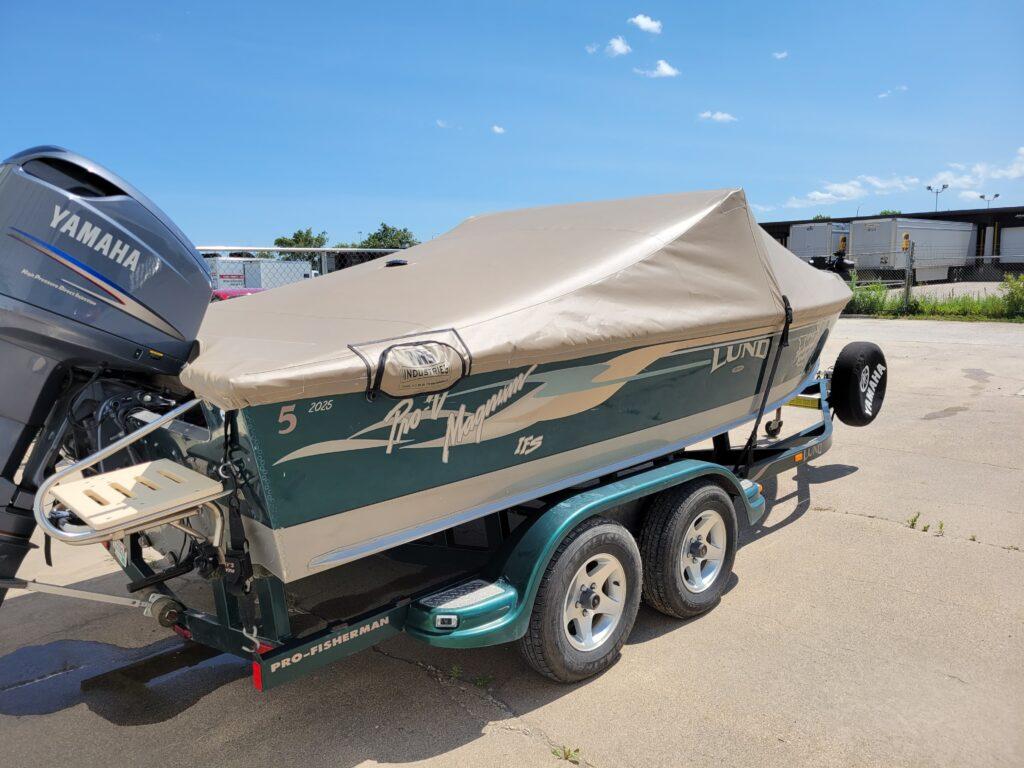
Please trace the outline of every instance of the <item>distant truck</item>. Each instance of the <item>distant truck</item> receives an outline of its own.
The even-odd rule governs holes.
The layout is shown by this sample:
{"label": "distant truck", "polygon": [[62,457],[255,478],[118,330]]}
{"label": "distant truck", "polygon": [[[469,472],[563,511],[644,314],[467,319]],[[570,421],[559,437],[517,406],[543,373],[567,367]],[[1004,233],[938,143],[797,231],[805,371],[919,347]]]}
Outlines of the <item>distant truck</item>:
{"label": "distant truck", "polygon": [[787,248],[801,259],[810,262],[821,257],[829,258],[847,251],[850,228],[850,224],[828,221],[796,224],[791,225],[787,242]]}
{"label": "distant truck", "polygon": [[854,262],[859,278],[890,277],[901,278],[905,277],[912,243],[914,263],[914,281],[921,282],[961,279],[973,260],[976,234],[974,224],[961,222],[897,217],[856,220],[851,225],[848,257]]}
{"label": "distant truck", "polygon": [[211,275],[214,289],[268,289],[307,279],[318,274],[307,261],[269,259],[223,256],[208,256],[204,258]]}

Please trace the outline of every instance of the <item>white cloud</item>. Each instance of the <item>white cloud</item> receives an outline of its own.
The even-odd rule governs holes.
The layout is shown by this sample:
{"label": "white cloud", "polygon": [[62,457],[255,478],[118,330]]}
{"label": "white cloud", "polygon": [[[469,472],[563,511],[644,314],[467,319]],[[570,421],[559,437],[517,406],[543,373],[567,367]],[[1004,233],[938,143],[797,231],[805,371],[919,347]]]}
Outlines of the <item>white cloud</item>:
{"label": "white cloud", "polygon": [[844,182],[824,184],[821,189],[812,191],[802,197],[790,197],[784,205],[788,208],[803,208],[824,205],[831,205],[836,203],[860,199],[870,194],[883,195],[895,192],[903,192],[911,190],[920,184],[920,179],[912,176],[893,176],[887,179],[869,175],[860,175],[854,179]]}
{"label": "white cloud", "polygon": [[913,176],[894,176],[887,179],[883,179],[869,175],[859,175],[857,180],[866,184],[877,194],[888,194],[894,192],[903,192],[908,191],[920,185],[920,179]]}
{"label": "white cloud", "polygon": [[506,133],[506,129],[502,126],[495,124],[491,126],[491,130],[494,134],[501,135]]}
{"label": "white cloud", "polygon": [[634,68],[634,73],[651,78],[658,78],[675,77],[679,75],[680,71],[662,59],[658,59],[656,66],[653,70],[645,70],[638,68]]}
{"label": "white cloud", "polygon": [[782,60],[787,59],[789,55],[789,51],[782,51],[778,52],[773,52],[772,57],[777,60]]}
{"label": "white cloud", "polygon": [[662,31],[662,22],[654,19],[644,14],[640,14],[628,19],[628,23],[633,24],[643,31],[653,34],[660,34]]}
{"label": "white cloud", "polygon": [[629,54],[632,49],[622,36],[616,36],[609,41],[605,49],[606,54],[613,57]]}
{"label": "white cloud", "polygon": [[769,205],[763,205],[754,203],[750,203],[750,207],[756,211],[762,213],[769,212],[775,210],[777,206]]}
{"label": "white cloud", "polygon": [[590,43],[585,46],[586,52],[591,55],[597,52],[600,46],[596,43]]}
{"label": "white cloud", "polygon": [[973,168],[962,172],[944,171],[937,173],[929,180],[928,184],[935,186],[945,184],[954,189],[973,188],[980,185],[983,180],[986,176],[984,164],[976,164]]}
{"label": "white cloud", "polygon": [[706,110],[706,111],[699,113],[698,117],[702,120],[710,120],[716,122],[725,123],[737,121],[739,119],[727,112]]}
{"label": "white cloud", "polygon": [[990,174],[991,178],[1012,180],[1024,177],[1024,147],[1019,147],[1013,160],[1006,167],[993,169]]}
{"label": "white cloud", "polygon": [[[1003,165],[980,162],[972,163],[946,162],[946,169],[938,172],[928,180],[909,175],[895,175],[884,177],[861,174],[845,182],[827,183],[803,196],[791,196],[782,206],[788,208],[808,208],[861,199],[868,196],[882,196],[895,193],[923,193],[926,185],[941,187],[944,183],[964,201],[980,202],[979,195],[982,190],[987,194],[1002,193],[1001,200],[1019,187],[1004,188],[1006,184],[1024,181],[1024,145],[1017,148],[1010,160]],[[710,119],[713,113],[707,112],[701,114],[701,118]]]}
{"label": "white cloud", "polygon": [[435,123],[438,128],[444,129],[448,127],[448,125],[447,121],[440,119],[436,119]]}
{"label": "white cloud", "polygon": [[[977,199],[977,190],[985,188],[991,180],[1014,181],[1024,178],[1024,147],[1019,147],[1014,156],[1006,165],[999,166],[984,162],[978,162],[970,165],[962,163],[947,163],[952,170],[944,170],[935,174],[927,183],[933,186],[948,185],[951,190],[962,190],[960,196],[964,199]],[[993,192],[1000,191],[996,188]]]}
{"label": "white cloud", "polygon": [[905,92],[909,90],[908,86],[904,85],[900,85],[893,88],[885,91],[878,94],[877,98],[883,99],[887,98],[896,93],[901,92]]}

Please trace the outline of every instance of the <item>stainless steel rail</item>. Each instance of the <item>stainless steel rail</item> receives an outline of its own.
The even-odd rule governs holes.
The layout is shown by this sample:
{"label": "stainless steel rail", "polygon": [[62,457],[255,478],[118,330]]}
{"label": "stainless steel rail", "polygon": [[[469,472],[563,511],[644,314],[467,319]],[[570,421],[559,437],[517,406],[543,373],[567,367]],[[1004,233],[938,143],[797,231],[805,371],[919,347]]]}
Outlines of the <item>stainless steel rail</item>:
{"label": "stainless steel rail", "polygon": [[75,545],[96,543],[117,538],[156,525],[167,523],[177,515],[227,495],[231,490],[224,490],[192,502],[165,510],[161,510],[139,517],[123,528],[100,532],[84,526],[72,526],[77,530],[68,530],[50,518],[44,507],[51,489],[68,476],[84,470],[118,452],[178,417],[199,404],[201,400],[197,398],[178,406],[157,419],[143,426],[96,452],[60,471],[56,472],[44,481],[36,493],[33,505],[33,511],[36,522],[47,534],[60,541]]}

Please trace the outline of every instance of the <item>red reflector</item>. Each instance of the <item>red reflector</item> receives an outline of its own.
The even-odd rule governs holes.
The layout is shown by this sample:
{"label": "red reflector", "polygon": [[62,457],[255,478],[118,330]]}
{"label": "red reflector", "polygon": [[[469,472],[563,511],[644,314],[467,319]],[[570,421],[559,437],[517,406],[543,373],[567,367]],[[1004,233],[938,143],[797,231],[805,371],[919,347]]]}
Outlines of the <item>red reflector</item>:
{"label": "red reflector", "polygon": [[174,625],[172,628],[174,632],[175,632],[188,641],[192,639],[192,635],[191,631],[186,628],[179,625]]}
{"label": "red reflector", "polygon": [[260,641],[257,648],[257,654],[261,655],[271,650],[276,647],[266,642]]}
{"label": "red reflector", "polygon": [[256,690],[262,692],[263,690],[262,668],[259,663],[254,661],[252,664],[252,678],[253,684]]}

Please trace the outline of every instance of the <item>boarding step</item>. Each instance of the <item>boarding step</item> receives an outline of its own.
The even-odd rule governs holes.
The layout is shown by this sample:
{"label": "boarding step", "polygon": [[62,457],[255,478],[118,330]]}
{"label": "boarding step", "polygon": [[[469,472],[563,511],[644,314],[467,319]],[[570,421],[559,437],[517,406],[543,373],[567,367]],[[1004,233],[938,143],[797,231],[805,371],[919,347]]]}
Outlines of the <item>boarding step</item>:
{"label": "boarding step", "polygon": [[73,513],[87,526],[97,532],[115,532],[134,528],[141,524],[160,521],[164,515],[171,516],[178,512],[191,509],[205,502],[221,496],[225,491],[221,483],[168,459],[153,461],[61,483],[53,487],[51,493],[64,508]]}
{"label": "boarding step", "polygon": [[419,599],[413,605],[407,623],[407,630],[414,629],[433,634],[466,630],[495,620],[508,612],[518,601],[518,592],[512,585],[502,579],[493,582],[478,578],[445,589]]}

